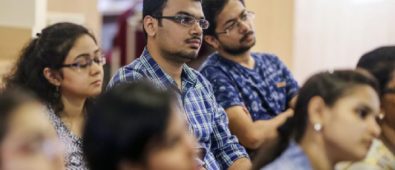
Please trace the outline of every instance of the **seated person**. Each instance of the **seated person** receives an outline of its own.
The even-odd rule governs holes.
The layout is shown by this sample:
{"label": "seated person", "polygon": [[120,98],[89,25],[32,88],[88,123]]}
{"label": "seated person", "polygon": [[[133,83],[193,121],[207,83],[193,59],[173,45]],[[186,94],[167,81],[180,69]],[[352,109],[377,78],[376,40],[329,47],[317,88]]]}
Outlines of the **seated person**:
{"label": "seated person", "polygon": [[379,122],[382,132],[379,138],[374,141],[367,156],[364,160],[357,162],[351,162],[339,164],[338,169],[351,170],[391,170],[395,169],[395,109],[394,105],[395,99],[395,46],[390,46],[386,47],[382,47],[369,52],[363,55],[358,62],[357,67],[368,71],[378,80],[380,89],[381,109],[381,114]]}
{"label": "seated person", "polygon": [[[255,45],[255,31],[253,27],[254,12],[247,10],[242,0],[203,0],[203,10],[206,17],[210,23],[210,27],[204,31],[204,41],[218,52],[213,54],[206,62],[200,72],[210,81],[213,86],[215,97],[217,101],[225,110],[229,118],[229,125],[231,132],[237,136],[241,144],[250,150],[255,150],[263,144],[273,142],[277,137],[276,128],[294,113],[290,108],[298,90],[298,85],[289,71],[286,67],[275,55],[263,53],[255,53],[250,50]],[[252,151],[249,155],[253,156]]]}
{"label": "seated person", "polygon": [[92,97],[96,96],[101,93],[103,81],[103,65],[106,61],[101,52],[94,35],[81,25],[66,22],[50,25],[43,29],[41,33],[28,42],[12,71],[6,80],[6,87],[21,86],[30,90],[36,94],[50,109],[50,118],[59,137],[65,146],[66,169],[71,170],[87,170],[83,156],[81,147],[82,139],[82,132],[86,117],[86,107],[91,101]]}
{"label": "seated person", "polygon": [[200,0],[144,0],[143,7],[143,28],[146,36],[147,44],[140,57],[129,64],[119,69],[112,78],[107,87],[110,88],[122,82],[131,82],[143,79],[147,79],[154,83],[158,88],[169,88],[174,90],[178,99],[178,104],[182,109],[188,123],[188,127],[190,131],[197,139],[202,151],[206,154],[202,157],[207,169],[213,170],[228,169],[232,170],[247,169],[251,168],[251,162],[245,149],[239,142],[235,136],[231,134],[228,125],[228,118],[223,108],[216,102],[211,84],[198,72],[185,64],[196,58],[202,42],[203,30],[209,28],[209,23],[204,17]]}
{"label": "seated person", "polygon": [[279,140],[276,146],[271,148],[271,150],[264,150],[258,155],[253,169],[272,170],[330,170],[334,169],[335,164],[341,161],[355,161],[363,159],[366,155],[374,139],[380,135],[380,128],[375,120],[379,114],[380,103],[379,100],[377,83],[373,77],[366,72],[348,71],[335,71],[332,73],[328,72],[315,74],[304,84],[299,92],[297,101],[295,107],[295,113],[293,117],[288,119],[285,124],[279,127]]}
{"label": "seated person", "polygon": [[200,168],[198,162],[195,161],[196,155],[194,147],[196,143],[195,139],[188,133],[187,128],[186,121],[182,119],[182,114],[176,105],[176,101],[168,91],[162,91],[145,82],[136,82],[132,83],[122,83],[114,87],[99,97],[97,102],[88,111],[88,117],[84,133],[83,148],[88,166],[92,170],[99,170],[103,169],[120,170],[128,169],[139,170],[161,169],[166,170],[192,170]]}

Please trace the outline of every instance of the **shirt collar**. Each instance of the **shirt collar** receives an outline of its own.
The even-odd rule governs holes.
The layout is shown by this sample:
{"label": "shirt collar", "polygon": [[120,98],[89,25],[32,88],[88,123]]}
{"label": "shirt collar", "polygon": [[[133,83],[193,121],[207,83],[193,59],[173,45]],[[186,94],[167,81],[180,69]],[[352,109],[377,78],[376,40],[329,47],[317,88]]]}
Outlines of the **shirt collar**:
{"label": "shirt collar", "polygon": [[[171,76],[164,72],[158,64],[152,57],[147,48],[145,48],[142,53],[140,57],[141,60],[144,67],[148,68],[148,73],[149,71],[151,75],[154,75],[154,79],[155,79],[160,82],[163,86],[168,87],[176,87],[176,83]],[[195,86],[197,81],[197,77],[193,70],[188,66],[184,63],[181,76],[182,86],[183,84],[183,89],[186,87],[193,87]]]}

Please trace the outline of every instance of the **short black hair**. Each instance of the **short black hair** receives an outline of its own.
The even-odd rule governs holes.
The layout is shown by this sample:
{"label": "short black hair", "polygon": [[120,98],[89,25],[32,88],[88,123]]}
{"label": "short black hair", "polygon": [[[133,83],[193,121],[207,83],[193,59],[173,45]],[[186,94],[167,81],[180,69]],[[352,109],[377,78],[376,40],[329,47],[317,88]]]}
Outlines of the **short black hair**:
{"label": "short black hair", "polygon": [[[143,16],[142,21],[147,16],[159,17],[162,16],[163,10],[164,9],[166,5],[168,0],[144,0],[143,3]],[[143,26],[143,30],[146,38],[147,38],[147,32],[145,31],[144,24]],[[159,18],[159,24],[161,24],[161,20]],[[195,0],[193,1],[197,1],[201,2],[201,0]]]}
{"label": "short black hair", "polygon": [[395,70],[395,46],[383,46],[385,47],[380,47],[371,51],[366,53],[367,54],[362,55],[357,64],[357,68],[362,68],[366,70],[372,74],[377,80],[379,84],[380,94],[380,96],[382,96],[384,90],[390,81]]}
{"label": "short black hair", "polygon": [[[142,20],[144,21],[144,18],[147,16],[162,16],[162,13],[165,6],[167,2],[167,0],[144,0],[143,3],[143,16]],[[143,30],[146,40],[147,38],[147,33],[144,27],[144,23],[143,26]],[[160,20],[159,22],[161,22]]]}
{"label": "short black hair", "polygon": [[[203,10],[206,20],[208,20],[210,24],[209,28],[204,30],[204,35],[209,35],[216,36],[215,30],[217,25],[216,21],[217,19],[217,17],[222,11],[226,5],[227,3],[228,5],[229,0],[202,0],[202,6]],[[244,6],[245,6],[244,0],[239,0]]]}
{"label": "short black hair", "polygon": [[145,165],[148,151],[150,147],[160,145],[165,135],[170,117],[173,98],[173,94],[169,91],[160,90],[147,81],[138,81],[136,82],[122,83],[112,88],[108,91],[102,94],[92,106],[88,108],[88,114],[83,137],[83,151],[89,168],[93,170],[116,169],[122,161]]}
{"label": "short black hair", "polygon": [[164,8],[167,2],[167,0],[144,0],[143,5],[143,18],[148,15],[151,16],[161,16]]}

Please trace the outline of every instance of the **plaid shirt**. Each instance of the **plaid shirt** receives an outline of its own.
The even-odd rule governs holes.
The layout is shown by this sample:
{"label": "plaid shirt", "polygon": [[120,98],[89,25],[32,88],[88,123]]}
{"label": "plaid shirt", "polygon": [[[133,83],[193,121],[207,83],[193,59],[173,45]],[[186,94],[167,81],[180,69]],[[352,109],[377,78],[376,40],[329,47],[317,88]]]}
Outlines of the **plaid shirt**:
{"label": "plaid shirt", "polygon": [[[176,89],[178,99],[186,114],[186,118],[188,122],[189,128],[194,134],[198,141],[205,151],[204,161],[207,169],[227,169],[237,159],[248,156],[245,150],[238,142],[237,138],[231,134],[228,128],[228,118],[222,107],[217,104],[211,85],[201,74],[185,65],[184,65],[181,79],[182,83],[182,91]],[[111,87],[118,83],[123,82],[132,81],[140,79],[150,79],[154,84],[160,88],[170,88],[177,89],[176,83],[169,75],[165,73],[151,56],[147,50],[145,49],[140,57],[130,64],[125,66],[118,70],[116,74],[112,78],[108,86]]]}

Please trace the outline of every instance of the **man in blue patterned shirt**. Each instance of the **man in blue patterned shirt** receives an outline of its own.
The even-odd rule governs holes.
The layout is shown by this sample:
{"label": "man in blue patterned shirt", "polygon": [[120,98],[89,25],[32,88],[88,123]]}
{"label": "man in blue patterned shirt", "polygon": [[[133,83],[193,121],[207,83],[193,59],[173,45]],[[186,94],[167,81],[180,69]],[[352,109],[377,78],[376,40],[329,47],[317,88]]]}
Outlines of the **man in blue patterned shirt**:
{"label": "man in blue patterned shirt", "polygon": [[249,50],[255,43],[255,38],[254,29],[252,25],[254,13],[246,9],[243,0],[203,0],[202,4],[204,13],[207,19],[210,23],[210,28],[204,30],[204,39],[207,44],[214,48],[218,52],[209,57],[200,72],[212,83],[217,102],[224,108],[228,115],[229,119],[229,124],[231,132],[237,136],[242,144],[247,148],[253,151],[266,143],[270,143],[277,138],[277,127],[283,123],[289,116],[293,115],[292,109],[289,109],[295,98],[298,89],[298,85],[291,74],[285,66],[275,55],[263,53],[254,53]]}
{"label": "man in blue patterned shirt", "polygon": [[251,163],[243,146],[240,145],[236,137],[231,134],[228,128],[228,118],[222,107],[217,104],[211,85],[200,73],[188,67],[185,63],[196,58],[199,49],[201,45],[203,30],[208,27],[208,23],[204,17],[200,1],[196,0],[144,0],[143,9],[143,26],[147,39],[147,45],[141,56],[130,64],[119,69],[110,82],[109,87],[113,86],[121,82],[138,80],[139,79],[149,79],[156,85],[161,88],[173,88],[177,93],[179,103],[184,110],[189,127],[198,140],[205,154],[202,159],[204,160],[206,169],[249,169]]}

